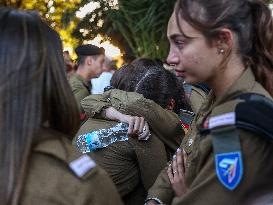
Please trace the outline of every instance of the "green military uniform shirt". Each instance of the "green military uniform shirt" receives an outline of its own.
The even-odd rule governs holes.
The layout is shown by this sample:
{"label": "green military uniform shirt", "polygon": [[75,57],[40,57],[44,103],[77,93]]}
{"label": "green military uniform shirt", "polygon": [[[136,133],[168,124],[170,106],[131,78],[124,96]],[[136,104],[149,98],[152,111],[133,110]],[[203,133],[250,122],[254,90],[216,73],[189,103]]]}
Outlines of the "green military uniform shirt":
{"label": "green military uniform shirt", "polygon": [[33,204],[46,205],[52,204],[59,205],[64,204],[87,205],[103,205],[122,204],[122,203],[114,184],[104,170],[97,166],[90,156],[80,154],[71,146],[71,142],[62,134],[51,129],[47,128],[42,128],[38,134],[40,141],[34,146],[28,166],[28,172],[20,201],[20,205],[35,205]]}
{"label": "green military uniform shirt", "polygon": [[159,198],[164,204],[181,205],[201,205],[205,204],[216,205],[239,205],[250,192],[261,187],[270,186],[273,182],[272,176],[273,170],[272,156],[273,144],[265,140],[263,137],[245,130],[238,129],[240,138],[243,163],[244,165],[243,176],[238,186],[235,190],[231,191],[224,187],[217,178],[215,167],[214,154],[212,144],[212,136],[209,134],[200,136],[197,127],[202,127],[205,120],[209,117],[233,111],[239,100],[231,100],[237,95],[248,92],[262,94],[267,97],[271,98],[261,85],[255,81],[255,77],[250,69],[247,69],[240,78],[231,86],[227,92],[222,94],[215,102],[211,92],[207,100],[200,109],[194,120],[190,131],[183,141],[181,147],[187,152],[187,161],[185,169],[185,178],[188,189],[185,195],[179,198],[175,197],[165,170],[162,171],[152,188],[149,191],[148,198]]}
{"label": "green military uniform shirt", "polygon": [[157,137],[164,143],[168,156],[168,158],[174,153],[181,143],[185,133],[182,127],[179,119],[176,113],[166,109],[164,109],[153,101],[145,98],[140,94],[133,92],[127,92],[117,89],[113,89],[101,95],[92,95],[82,100],[82,106],[87,114],[91,117],[101,112],[100,111],[104,108],[112,106],[113,107],[122,113],[134,116],[140,116],[145,118],[148,123],[150,128]]}
{"label": "green military uniform shirt", "polygon": [[192,88],[191,93],[189,98],[191,106],[192,109],[194,113],[198,113],[199,110],[202,104],[203,104],[207,97],[207,95],[204,91],[199,88],[195,87],[197,86],[192,86]]}
{"label": "green military uniform shirt", "polygon": [[73,93],[75,97],[77,103],[80,110],[81,111],[82,111],[81,104],[81,100],[90,95],[90,90],[89,92],[90,87],[90,83],[85,80],[84,78],[79,75],[75,73],[70,77],[69,82],[69,83],[71,87]]}
{"label": "green military uniform shirt", "polygon": [[[97,163],[101,165],[110,175],[117,187],[126,204],[143,204],[147,194],[147,190],[151,187],[159,173],[166,165],[168,156],[163,142],[159,137],[168,138],[167,132],[170,130],[174,133],[174,138],[169,144],[171,148],[167,149],[175,150],[182,140],[183,132],[182,128],[176,115],[162,108],[152,101],[145,99],[143,96],[136,93],[129,93],[118,90],[112,90],[102,95],[93,95],[89,96],[82,101],[82,106],[87,114],[90,118],[82,125],[77,135],[77,136],[92,131],[103,128],[109,128],[117,124],[117,122],[101,119],[99,119],[98,113],[100,113],[103,108],[111,106],[121,109],[123,106],[123,111],[130,107],[130,113],[135,115],[145,111],[146,116],[149,115],[148,119],[158,120],[162,119],[161,115],[166,114],[165,121],[162,120],[160,126],[158,121],[153,123],[161,127],[161,133],[158,129],[156,132],[152,131],[149,141],[140,141],[134,138],[129,138],[129,140],[124,142],[116,142],[106,148],[100,149],[95,151],[93,156]],[[153,113],[155,107],[164,111],[158,115]],[[136,108],[129,105],[128,100],[129,99],[131,105],[136,103],[136,101],[141,102]],[[161,118],[158,119],[157,116],[161,116]],[[121,105],[126,104],[126,106]]]}
{"label": "green military uniform shirt", "polygon": [[[116,142],[102,149],[98,149],[92,153],[92,158],[105,170],[106,170],[116,186],[125,204],[130,205],[138,205],[144,203],[148,190],[152,185],[160,172],[166,165],[167,161],[167,157],[164,145],[153,133],[147,142],[140,141],[136,138],[129,137],[128,141]],[[77,135],[78,136],[95,130],[109,128],[117,124],[117,122],[91,118],[82,125]]]}

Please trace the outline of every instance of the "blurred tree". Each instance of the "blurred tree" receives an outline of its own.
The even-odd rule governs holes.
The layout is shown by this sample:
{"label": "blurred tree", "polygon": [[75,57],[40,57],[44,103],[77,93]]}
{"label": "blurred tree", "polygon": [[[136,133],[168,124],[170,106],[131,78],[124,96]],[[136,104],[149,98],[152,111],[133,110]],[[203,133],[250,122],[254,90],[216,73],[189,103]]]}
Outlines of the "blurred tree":
{"label": "blurred tree", "polygon": [[[98,33],[111,38],[111,42],[121,48],[123,52],[128,53],[137,57],[144,57],[142,56],[153,58],[165,59],[168,51],[168,43],[166,39],[166,31],[168,19],[173,9],[174,4],[176,0],[99,0],[94,0],[91,2],[97,2],[99,6],[90,12],[80,20],[73,33],[74,36],[81,41],[91,39],[95,37]],[[75,12],[81,7],[82,7],[92,1],[89,0],[82,0],[82,2],[76,7],[65,15],[64,22],[69,22],[69,19],[75,18]],[[273,0],[264,0],[268,3],[273,3]]]}
{"label": "blurred tree", "polygon": [[[165,59],[168,51],[168,42],[166,38],[166,31],[168,19],[170,16],[174,6],[175,0],[127,0],[93,0],[99,5],[80,20],[73,33],[74,36],[82,41],[94,38],[97,34],[101,34],[104,36],[109,37],[112,43],[122,49],[125,53],[139,57],[143,57]],[[66,13],[64,17],[64,22],[70,22],[69,20],[74,18],[77,10],[91,1],[84,0],[78,5],[79,7]]]}
{"label": "blurred tree", "polygon": [[[93,39],[98,34],[102,34],[105,38],[109,38],[113,44],[119,47],[128,56],[145,57],[165,59],[168,51],[168,43],[166,36],[167,21],[173,9],[174,4],[176,0],[0,0],[0,5],[9,6],[25,9],[36,9],[52,27],[60,33],[64,43],[64,47],[74,47],[85,40]],[[97,7],[89,12],[82,18],[76,16],[77,11],[89,2],[97,3]],[[264,0],[268,3],[273,3],[273,0]]]}
{"label": "blurred tree", "polygon": [[1,5],[14,7],[16,8],[32,10],[37,10],[42,17],[48,22],[48,24],[58,32],[59,32],[63,41],[64,47],[73,47],[78,44],[78,40],[71,35],[71,34],[75,27],[77,23],[76,19],[64,27],[62,21],[63,13],[67,11],[72,9],[82,1],[80,0],[0,0]]}

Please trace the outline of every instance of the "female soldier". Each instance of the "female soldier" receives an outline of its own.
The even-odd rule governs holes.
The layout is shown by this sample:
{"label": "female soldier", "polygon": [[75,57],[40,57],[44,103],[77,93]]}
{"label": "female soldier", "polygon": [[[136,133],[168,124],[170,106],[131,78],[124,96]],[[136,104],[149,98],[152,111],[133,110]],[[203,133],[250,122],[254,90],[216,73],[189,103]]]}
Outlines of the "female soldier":
{"label": "female soldier", "polygon": [[264,137],[273,131],[269,130],[272,125],[272,104],[271,97],[273,93],[273,23],[270,9],[261,0],[178,0],[168,26],[168,37],[171,45],[167,62],[176,65],[176,72],[185,79],[187,83],[207,82],[212,89],[206,103],[203,104],[193,123],[190,133],[183,140],[182,144],[167,171],[162,172],[148,194],[147,204],[192,204],[197,205],[205,204],[218,205],[241,204],[246,195],[262,187],[270,187],[273,181],[272,177],[273,169],[272,156],[273,144]]}
{"label": "female soldier", "polygon": [[[87,155],[80,156],[71,146],[71,139],[79,127],[78,113],[77,106],[72,93],[69,89],[69,85],[66,79],[60,38],[57,33],[46,25],[35,12],[18,11],[3,6],[0,10],[0,69],[1,73],[0,82],[0,142],[0,192],[1,204],[91,204],[122,204],[114,185],[104,171],[96,165],[94,161]],[[108,196],[104,197],[105,192]]]}
{"label": "female soldier", "polygon": [[[97,149],[94,153],[95,160],[99,164],[107,171],[117,186],[118,190],[126,204],[143,204],[148,190],[152,185],[160,172],[166,165],[168,159],[171,153],[174,153],[181,142],[184,135],[178,116],[173,112],[164,108],[170,107],[169,104],[170,99],[174,103],[173,110],[179,113],[179,108],[185,108],[185,104],[182,100],[183,89],[178,87],[179,85],[176,80],[176,77],[162,67],[158,66],[137,66],[127,65],[114,73],[111,84],[115,89],[109,91],[101,95],[93,95],[89,96],[82,101],[82,106],[90,117],[81,127],[75,141],[78,142],[85,136],[94,136],[92,133],[97,130],[105,135],[106,129],[115,126],[117,122],[111,120],[119,120],[125,122],[130,122],[125,120],[126,116],[118,117],[121,115],[108,114],[108,109],[106,109],[106,116],[111,119],[102,120],[97,115],[102,109],[113,105],[122,105],[124,99],[128,101],[127,106],[122,108],[129,114],[139,116],[144,116],[151,128],[151,135],[150,139],[144,142],[132,137],[110,144],[102,149]],[[114,142],[118,134],[110,134],[111,142]],[[142,126],[136,120],[134,123],[135,128]],[[80,150],[84,150],[81,143],[77,143]],[[141,137],[142,129],[139,129],[139,133]],[[147,124],[144,129],[147,130]],[[123,89],[124,91],[117,89]]]}

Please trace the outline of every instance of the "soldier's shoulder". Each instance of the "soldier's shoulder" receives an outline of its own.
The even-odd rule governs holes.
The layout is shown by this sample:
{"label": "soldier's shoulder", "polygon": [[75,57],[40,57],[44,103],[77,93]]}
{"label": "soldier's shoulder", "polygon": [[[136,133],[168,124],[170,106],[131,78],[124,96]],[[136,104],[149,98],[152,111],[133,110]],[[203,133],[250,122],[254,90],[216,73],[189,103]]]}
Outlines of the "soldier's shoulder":
{"label": "soldier's shoulder", "polygon": [[68,137],[63,134],[51,129],[41,129],[40,134],[43,135],[43,140],[37,144],[34,148],[34,154],[37,153],[44,155],[48,159],[56,161],[55,165],[61,167],[62,165],[66,167],[68,172],[73,173],[74,177],[82,179],[87,179],[90,175],[95,174],[98,170],[97,166],[95,162],[92,157],[87,155],[83,155],[73,148],[72,144]]}
{"label": "soldier's shoulder", "polygon": [[[70,141],[64,134],[46,128],[39,132],[41,140],[34,147],[31,154],[31,159],[29,164],[28,173],[24,189],[24,195],[22,204],[49,204],[49,202],[58,202],[58,204],[65,204],[68,200],[73,204],[106,204],[111,204],[111,200],[115,204],[122,204],[116,189],[106,172],[95,163],[91,156],[78,153],[72,146]],[[110,193],[108,197],[103,196],[104,193]]]}
{"label": "soldier's shoulder", "polygon": [[70,77],[69,82],[69,83],[72,88],[75,87],[84,87],[83,80],[81,78],[78,74],[74,74]]}
{"label": "soldier's shoulder", "polygon": [[203,103],[207,98],[208,93],[206,92],[202,89],[196,86],[192,86],[191,94],[189,100],[190,98],[190,102],[193,112],[196,113],[197,113]]}
{"label": "soldier's shoulder", "polygon": [[192,93],[190,94],[197,96],[199,96],[200,99],[205,99],[207,96],[210,90],[204,86],[203,87],[200,85],[193,85],[192,88]]}

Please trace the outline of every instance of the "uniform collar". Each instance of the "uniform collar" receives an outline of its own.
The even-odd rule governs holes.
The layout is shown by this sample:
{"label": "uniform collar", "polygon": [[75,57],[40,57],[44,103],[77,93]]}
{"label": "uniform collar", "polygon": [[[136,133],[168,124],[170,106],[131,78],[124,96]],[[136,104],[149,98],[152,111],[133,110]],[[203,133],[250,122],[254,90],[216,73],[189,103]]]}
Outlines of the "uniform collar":
{"label": "uniform collar", "polygon": [[198,119],[202,121],[197,122],[197,124],[203,123],[201,122],[203,121],[199,118],[201,118],[205,117],[209,113],[217,106],[223,103],[244,92],[249,92],[254,86],[256,82],[255,77],[251,69],[247,68],[239,78],[239,79],[235,81],[233,85],[215,101],[215,97],[213,93],[213,90],[211,90],[207,97],[205,101],[202,105],[199,112],[196,117],[196,121]]}
{"label": "uniform collar", "polygon": [[46,128],[42,127],[37,134],[38,137],[39,135],[39,141],[34,145],[33,150],[34,152],[38,152],[53,156],[63,161],[67,162],[71,161],[80,156],[80,153],[76,152],[72,146],[71,147],[71,142],[68,138],[68,137],[61,133],[50,128]]}
{"label": "uniform collar", "polygon": [[214,105],[216,106],[240,94],[245,92],[249,92],[255,86],[256,80],[255,82],[255,77],[251,69],[252,68],[247,68],[239,78],[240,79],[236,80],[234,84],[223,94],[215,101]]}
{"label": "uniform collar", "polygon": [[[56,158],[64,163],[66,166],[69,165],[70,170],[78,177],[85,180],[86,179],[93,175],[96,169],[92,169],[97,165],[91,158],[86,155],[83,155],[72,146],[71,141],[68,137],[61,133],[52,129],[48,128],[42,128],[38,131],[39,140],[35,146],[34,144],[33,151],[34,153],[38,153]],[[92,156],[94,154],[90,153],[88,154]]]}
{"label": "uniform collar", "polygon": [[75,78],[79,80],[81,82],[82,82],[88,89],[90,85],[89,81],[88,81],[81,76],[79,74],[75,73]]}
{"label": "uniform collar", "polygon": [[249,92],[254,86],[256,82],[255,79],[255,77],[251,69],[249,68],[247,68],[239,78],[239,79],[235,81],[233,85],[215,101],[215,97],[213,93],[213,90],[211,90],[205,102],[202,106],[200,110],[206,111],[211,110],[215,107],[222,103],[227,101],[240,94],[241,93],[245,92]]}

